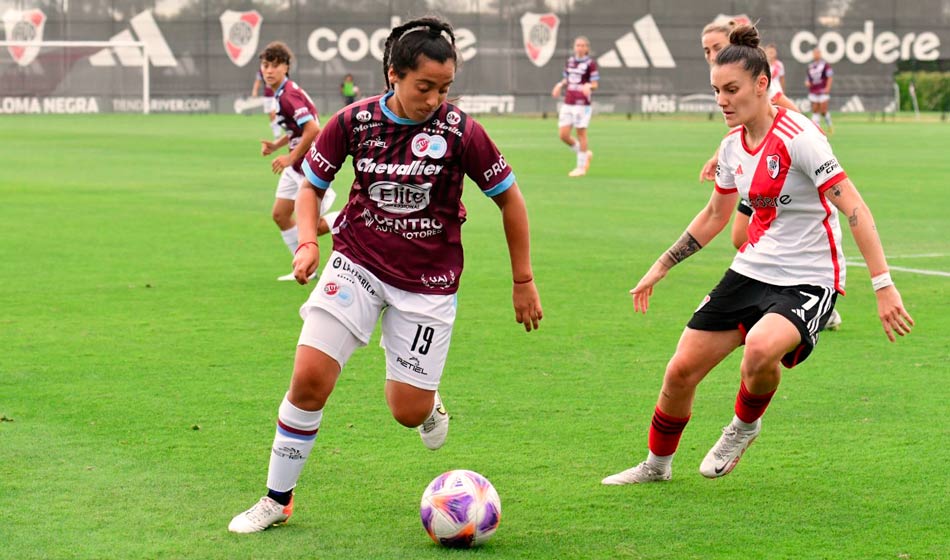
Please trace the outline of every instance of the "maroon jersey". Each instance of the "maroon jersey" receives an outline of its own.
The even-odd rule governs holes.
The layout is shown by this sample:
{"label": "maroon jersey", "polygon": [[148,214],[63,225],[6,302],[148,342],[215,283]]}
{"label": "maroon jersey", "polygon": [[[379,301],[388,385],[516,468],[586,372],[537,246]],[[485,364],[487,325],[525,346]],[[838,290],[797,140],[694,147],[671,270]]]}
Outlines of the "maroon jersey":
{"label": "maroon jersey", "polygon": [[303,170],[310,183],[317,188],[327,188],[349,154],[352,158],[355,175],[348,201],[335,223],[334,248],[369,270],[386,283],[409,292],[429,294],[456,293],[463,266],[461,227],[467,216],[461,200],[464,176],[468,175],[486,196],[497,196],[515,183],[514,174],[481,125],[454,105],[443,103],[427,121],[419,122],[398,117],[384,105],[391,92],[384,95],[364,99],[341,110],[330,119],[306,156]]}
{"label": "maroon jersey", "polygon": [[[317,110],[306,92],[290,79],[285,79],[283,83],[279,86],[274,96],[278,103],[278,109],[276,113],[276,122],[287,131],[290,137],[288,145],[291,151],[300,143],[305,123],[312,120],[319,126],[319,120]],[[299,173],[302,173],[301,166],[302,160],[293,163],[293,169]]]}
{"label": "maroon jersey", "polygon": [[816,94],[824,94],[828,84],[828,78],[833,76],[833,71],[830,65],[822,59],[810,62],[807,68],[807,77],[809,93]]}
{"label": "maroon jersey", "polygon": [[591,105],[591,99],[583,93],[582,88],[583,84],[599,81],[599,74],[596,62],[589,56],[578,58],[571,56],[566,63],[563,75],[567,82],[567,86],[564,103],[568,105]]}

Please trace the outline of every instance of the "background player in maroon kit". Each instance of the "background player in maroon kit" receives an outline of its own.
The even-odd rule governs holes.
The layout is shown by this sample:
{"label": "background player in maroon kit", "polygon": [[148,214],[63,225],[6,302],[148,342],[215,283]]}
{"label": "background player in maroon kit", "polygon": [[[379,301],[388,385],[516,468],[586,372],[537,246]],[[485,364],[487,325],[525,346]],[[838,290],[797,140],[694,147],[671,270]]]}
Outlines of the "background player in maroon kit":
{"label": "background player in maroon kit", "polygon": [[604,478],[603,484],[618,485],[670,480],[672,459],[691,413],[696,388],[705,375],[741,345],[745,345],[741,365],[741,384],[735,403],[735,415],[700,465],[700,472],[709,479],[729,474],[761,429],[761,419],[780,381],[782,364],[791,367],[804,360],[817,343],[818,326],[832,310],[837,291],[843,293],[845,271],[837,209],[847,216],[854,239],[871,273],[883,329],[890,340],[908,334],[913,324],[889,275],[885,255],[868,207],[839,165],[824,135],[814,128],[804,116],[770,104],[768,93],[768,64],[754,27],[743,25],[732,30],[729,46],[719,53],[710,78],[727,125],[736,128],[722,140],[716,186],[706,207],[694,218],[681,238],[656,261],[631,292],[635,311],[646,312],[655,285],[678,263],[704,247],[727,225],[738,193],[756,208],[749,239],[754,241],[744,246],[721,281],[693,314],[668,364],[650,428],[647,460],[632,468]]}
{"label": "background player in maroon kit", "polygon": [[805,84],[809,91],[808,97],[811,104],[812,116],[812,121],[820,127],[820,121],[819,116],[824,118],[829,134],[833,132],[833,126],[828,108],[833,78],[833,71],[830,65],[822,59],[821,49],[815,48],[813,52],[813,59],[806,69],[806,79]]}
{"label": "background player in maroon kit", "polygon": [[290,389],[280,405],[267,481],[268,495],[231,521],[229,531],[243,533],[256,532],[286,520],[292,512],[292,492],[314,443],[326,403],[347,360],[356,348],[367,344],[378,320],[386,356],[386,399],[395,420],[408,427],[417,427],[425,446],[435,450],[445,442],[449,420],[437,391],[447,355],[455,316],[456,293],[463,266],[461,232],[466,213],[460,199],[465,174],[500,207],[511,265],[514,318],[528,331],[538,328],[542,310],[531,267],[527,211],[513,172],[479,123],[445,100],[455,76],[457,55],[452,27],[437,18],[422,18],[394,28],[386,42],[383,65],[388,91],[346,107],[332,117],[308,153],[303,169],[307,176],[297,201],[301,243],[293,263],[297,280],[304,284],[320,262],[316,227],[320,200],[348,156],[352,158],[355,175],[348,201],[334,225],[334,249],[311,296],[300,309],[304,323],[298,343]]}
{"label": "background player in maroon kit", "polygon": [[[567,60],[562,79],[552,88],[552,97],[558,98],[561,94],[562,88],[566,87],[565,97],[559,112],[559,138],[576,153],[576,166],[568,175],[574,177],[585,175],[591,163],[592,153],[588,148],[588,140],[587,131],[592,113],[591,100],[593,90],[597,89],[599,82],[599,74],[596,62],[590,56],[590,42],[586,37],[578,36],[573,43],[574,55]],[[572,128],[576,129],[576,140],[570,136]]]}
{"label": "background player in maroon kit", "polygon": [[[261,139],[261,155],[267,156],[287,145],[291,152],[275,157],[271,163],[273,173],[280,175],[272,211],[272,216],[289,251],[294,254],[298,247],[298,228],[293,217],[295,202],[300,186],[304,179],[301,170],[301,164],[308,149],[321,130],[317,112],[310,98],[302,88],[288,77],[293,54],[283,42],[271,42],[260,55],[261,73],[268,87],[273,90],[277,108],[275,121],[288,132],[273,141]],[[326,213],[335,197],[334,193],[325,198],[321,211],[321,215]],[[325,219],[320,222],[320,234],[329,233],[329,226]],[[294,277],[292,272],[277,278],[282,281],[292,281]]]}

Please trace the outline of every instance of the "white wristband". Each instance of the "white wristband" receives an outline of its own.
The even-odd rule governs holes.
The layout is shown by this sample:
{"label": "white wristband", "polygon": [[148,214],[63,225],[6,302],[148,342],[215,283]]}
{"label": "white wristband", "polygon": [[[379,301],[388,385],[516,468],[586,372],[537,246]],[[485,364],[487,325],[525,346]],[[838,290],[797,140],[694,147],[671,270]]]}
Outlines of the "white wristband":
{"label": "white wristband", "polygon": [[885,272],[871,278],[872,286],[875,292],[887,287],[895,285],[889,273],[890,272]]}

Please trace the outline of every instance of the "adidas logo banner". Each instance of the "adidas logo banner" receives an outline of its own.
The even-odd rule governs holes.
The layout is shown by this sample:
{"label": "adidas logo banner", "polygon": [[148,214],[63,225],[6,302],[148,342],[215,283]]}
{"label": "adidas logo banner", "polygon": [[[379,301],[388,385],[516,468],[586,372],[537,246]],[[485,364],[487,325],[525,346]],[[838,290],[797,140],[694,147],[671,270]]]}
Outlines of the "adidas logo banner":
{"label": "adidas logo banner", "polygon": [[627,33],[615,41],[615,48],[600,56],[597,60],[598,66],[602,68],[646,68],[650,67],[663,68],[675,68],[676,64],[651,14],[648,14],[633,23],[633,31]]}
{"label": "adidas logo banner", "polygon": [[[178,63],[149,9],[133,17],[129,22],[136,35],[127,29],[111,37],[109,41],[133,41],[138,40],[144,42],[147,47],[149,60],[152,66],[161,67],[177,67]],[[115,66],[117,62],[123,66],[142,66],[142,55],[139,49],[132,47],[114,47],[100,50],[88,59],[93,66]]]}

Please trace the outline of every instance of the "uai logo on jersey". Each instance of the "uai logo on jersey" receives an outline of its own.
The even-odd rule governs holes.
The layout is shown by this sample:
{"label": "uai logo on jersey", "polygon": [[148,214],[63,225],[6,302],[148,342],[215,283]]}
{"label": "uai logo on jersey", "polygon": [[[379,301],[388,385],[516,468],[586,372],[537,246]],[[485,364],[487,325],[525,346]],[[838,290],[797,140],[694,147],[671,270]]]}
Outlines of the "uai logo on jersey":
{"label": "uai logo on jersey", "polygon": [[533,64],[538,67],[544,66],[551,58],[555,50],[559,20],[558,16],[554,13],[538,14],[527,12],[522,16],[521,21],[525,51]]}
{"label": "uai logo on jersey", "polygon": [[[27,11],[9,10],[4,13],[3,19],[7,41],[22,41],[26,43],[39,42],[43,40],[43,33],[46,17],[44,13],[37,9]],[[11,45],[6,48],[19,66],[28,66],[36,57],[41,47],[37,45],[22,44],[24,45]]]}
{"label": "uai logo on jersey", "polygon": [[256,52],[262,20],[261,14],[255,10],[240,12],[232,10],[227,10],[221,14],[220,19],[225,50],[234,64],[238,66],[244,66],[249,62]]}
{"label": "uai logo on jersey", "polygon": [[768,175],[773,179],[777,177],[780,171],[780,159],[779,155],[773,155],[768,155],[766,161]]}

